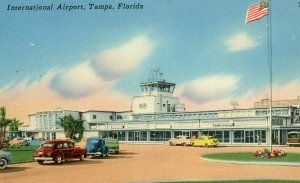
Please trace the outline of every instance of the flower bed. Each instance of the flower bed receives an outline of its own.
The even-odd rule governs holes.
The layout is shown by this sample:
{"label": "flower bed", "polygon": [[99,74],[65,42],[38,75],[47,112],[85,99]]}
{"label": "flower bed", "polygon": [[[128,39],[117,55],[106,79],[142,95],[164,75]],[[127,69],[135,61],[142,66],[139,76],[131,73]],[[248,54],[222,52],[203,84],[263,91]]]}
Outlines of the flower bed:
{"label": "flower bed", "polygon": [[251,154],[256,157],[268,158],[272,158],[286,156],[286,154],[285,150],[279,149],[275,149],[271,152],[269,149],[265,148],[266,149],[257,150]]}

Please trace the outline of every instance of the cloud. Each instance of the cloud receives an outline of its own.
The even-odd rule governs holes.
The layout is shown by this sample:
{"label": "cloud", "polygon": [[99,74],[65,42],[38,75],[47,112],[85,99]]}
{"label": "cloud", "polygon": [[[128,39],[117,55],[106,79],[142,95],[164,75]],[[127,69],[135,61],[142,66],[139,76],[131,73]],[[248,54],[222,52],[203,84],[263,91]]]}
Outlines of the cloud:
{"label": "cloud", "polygon": [[234,52],[242,51],[251,49],[256,47],[260,44],[257,41],[246,33],[240,33],[231,37],[226,41],[226,45],[229,51]]}
{"label": "cloud", "polygon": [[97,54],[91,59],[83,61],[79,64],[73,66],[68,69],[54,69],[43,75],[43,77],[35,78],[24,78],[23,82],[17,83],[13,82],[4,86],[0,86],[0,97],[1,105],[6,107],[8,112],[8,117],[16,117],[23,122],[28,122],[28,114],[34,113],[38,111],[51,110],[58,108],[80,110],[130,110],[130,100],[132,96],[125,95],[116,91],[111,90],[112,86],[120,79],[130,72],[138,68],[141,64],[152,52],[153,45],[149,38],[145,36],[138,36],[118,47],[102,51]]}
{"label": "cloud", "polygon": [[96,90],[107,89],[114,85],[118,79],[120,79],[130,72],[135,70],[150,53],[152,48],[152,44],[148,38],[144,36],[138,36],[131,40],[116,48],[105,50],[97,54],[91,59],[73,67],[68,70],[64,70],[57,74],[53,79],[51,83],[51,88],[57,92],[62,96],[67,98],[71,98],[84,97],[90,95],[96,91]]}
{"label": "cloud", "polygon": [[[59,108],[70,110],[106,110],[117,111],[130,110],[130,103],[131,97],[118,92],[109,90],[111,83],[107,84],[100,83],[101,88],[97,89],[89,88],[94,92],[87,91],[87,89],[77,92],[78,95],[86,94],[86,96],[70,98],[63,95],[56,90],[52,88],[53,79],[60,76],[61,72],[54,71],[52,70],[34,82],[28,82],[28,78],[11,88],[4,88],[0,85],[0,100],[1,106],[5,106],[7,110],[7,118],[15,118],[27,124],[29,120],[28,115],[36,112],[53,110]],[[77,87],[72,84],[67,83],[76,78],[70,77],[73,79],[68,79],[68,74],[63,75],[65,83],[60,84],[71,85],[73,87]],[[92,83],[85,85],[83,79],[79,82],[88,88]],[[78,67],[85,67],[88,63],[82,65],[78,65]],[[66,89],[65,94],[72,91]],[[71,71],[76,71],[76,67]],[[73,96],[77,94],[69,93]],[[90,80],[93,77],[89,76]]]}
{"label": "cloud", "polygon": [[[273,101],[284,100],[293,100],[297,99],[300,94],[300,78],[296,78],[296,79],[290,81],[286,83],[273,83],[272,92],[272,97]],[[249,108],[254,107],[254,103],[256,102],[260,102],[261,99],[265,99],[270,97],[270,89],[268,84],[267,83],[266,87],[259,89],[253,88],[244,93],[242,93],[238,96],[235,96],[238,101],[239,101],[240,107],[241,108]]]}
{"label": "cloud", "polygon": [[122,77],[132,71],[138,68],[145,59],[149,56],[151,52],[153,47],[153,43],[145,36],[139,36],[131,40],[118,47],[103,51],[93,58],[91,63],[94,67],[100,76],[107,80],[114,80]]}
{"label": "cloud", "polygon": [[[258,89],[256,88],[252,88],[245,92],[238,94],[234,92],[237,87],[240,80],[238,76],[230,75],[217,75],[215,76],[209,76],[202,78],[197,79],[193,81],[183,84],[179,86],[175,95],[181,97],[181,102],[185,104],[187,111],[214,110],[232,109],[233,107],[230,102],[235,101],[239,104],[238,108],[245,109],[254,107],[254,103],[266,98],[270,97],[270,89],[268,84],[266,87]],[[273,101],[280,100],[293,100],[297,99],[300,94],[300,78],[296,78],[287,83],[273,83]],[[210,83],[209,78],[216,78],[211,80],[212,84],[210,87]],[[220,87],[216,86],[220,83]],[[228,86],[224,86],[224,84],[228,84]]]}
{"label": "cloud", "polygon": [[97,75],[89,63],[90,62],[87,62],[80,64],[66,71],[63,71],[54,76],[51,82],[51,88],[58,92],[61,95],[67,98],[69,98],[84,97],[93,93],[97,90],[100,90],[102,87],[113,84],[104,81],[98,76]]}
{"label": "cloud", "polygon": [[183,97],[195,103],[203,103],[208,102],[212,100],[220,99],[226,97],[232,93],[234,91],[235,91],[238,85],[240,78],[239,76],[231,75],[209,75],[209,76],[198,78],[194,80],[187,83],[183,84],[178,87],[178,94]]}

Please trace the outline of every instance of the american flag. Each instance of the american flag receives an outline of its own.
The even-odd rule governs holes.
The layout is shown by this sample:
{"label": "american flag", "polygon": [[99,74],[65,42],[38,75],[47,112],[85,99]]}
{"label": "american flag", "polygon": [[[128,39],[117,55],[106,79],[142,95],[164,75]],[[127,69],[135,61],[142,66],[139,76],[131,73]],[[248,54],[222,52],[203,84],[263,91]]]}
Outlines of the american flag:
{"label": "american flag", "polygon": [[245,23],[248,23],[259,19],[267,15],[268,15],[268,10],[269,12],[268,5],[268,0],[262,0],[264,1],[255,4],[248,8],[247,15],[246,14],[246,19]]}

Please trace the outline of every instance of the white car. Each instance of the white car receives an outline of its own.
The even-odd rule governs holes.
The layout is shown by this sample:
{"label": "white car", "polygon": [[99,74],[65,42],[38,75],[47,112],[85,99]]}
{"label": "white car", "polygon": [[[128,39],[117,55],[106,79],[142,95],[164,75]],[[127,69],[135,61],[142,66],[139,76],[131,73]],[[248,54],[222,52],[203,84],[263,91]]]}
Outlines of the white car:
{"label": "white car", "polygon": [[30,144],[31,139],[27,138],[20,137],[16,137],[12,139],[9,143],[10,147],[14,147],[27,146]]}
{"label": "white car", "polygon": [[180,136],[175,137],[177,138],[171,139],[167,142],[169,142],[169,145],[173,146],[174,145],[185,145],[183,146],[191,145],[191,137],[182,135],[178,135]]}

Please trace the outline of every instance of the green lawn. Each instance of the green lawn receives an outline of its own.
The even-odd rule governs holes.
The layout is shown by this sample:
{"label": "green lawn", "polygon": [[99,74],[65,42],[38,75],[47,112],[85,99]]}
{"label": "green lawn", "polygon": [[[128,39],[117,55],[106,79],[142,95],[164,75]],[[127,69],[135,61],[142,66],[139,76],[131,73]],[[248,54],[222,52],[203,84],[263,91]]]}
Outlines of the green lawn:
{"label": "green lawn", "polygon": [[23,146],[23,147],[16,148],[18,147],[10,148],[3,148],[4,151],[8,151],[12,153],[12,163],[20,163],[29,162],[33,161],[33,155],[35,151],[39,146]]}
{"label": "green lawn", "polygon": [[[241,183],[239,182],[246,183],[294,183],[298,182],[299,183],[300,181],[292,180],[238,180],[234,181],[191,181],[175,182],[178,183],[238,183],[236,182]],[[174,182],[168,182],[170,183],[176,183]],[[163,182],[166,183],[167,183],[167,182]]]}
{"label": "green lawn", "polygon": [[224,153],[212,154],[208,154],[203,156],[204,158],[220,160],[237,161],[247,161],[252,162],[256,161],[263,162],[289,162],[300,163],[300,154],[292,153],[287,153],[287,155],[282,157],[271,158],[267,158],[257,157],[253,156],[251,152],[241,152],[237,153]]}

